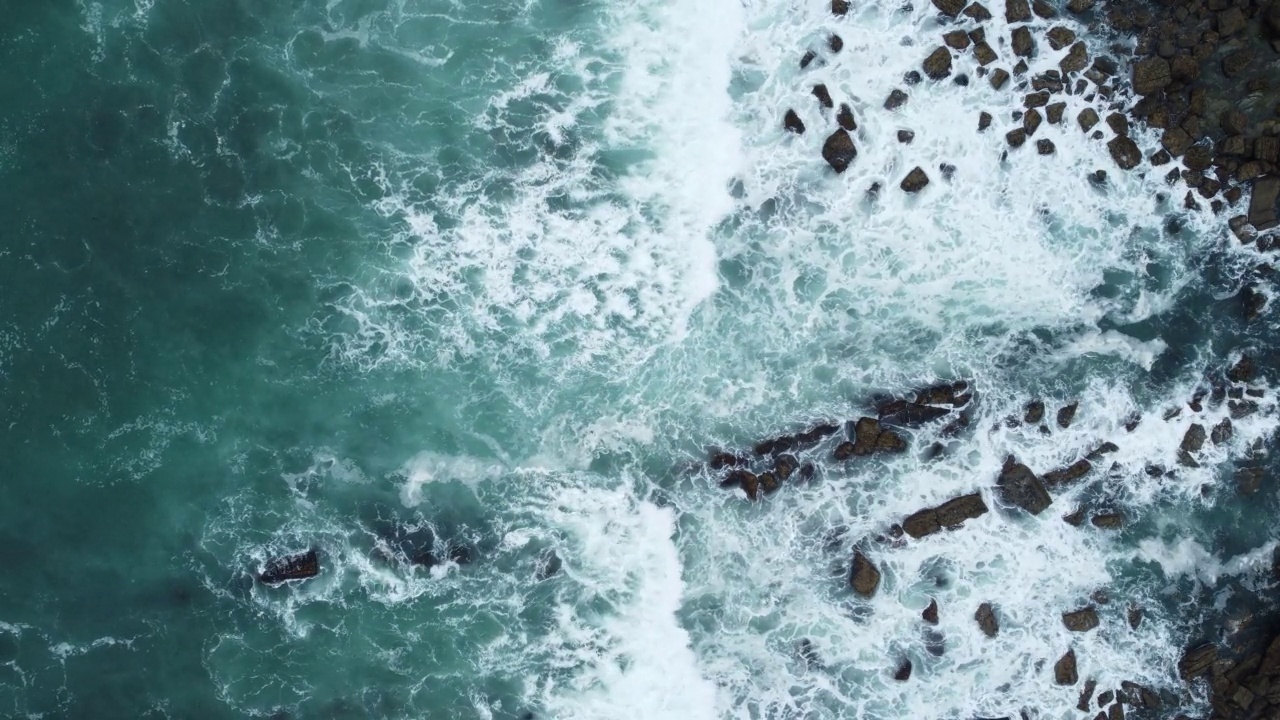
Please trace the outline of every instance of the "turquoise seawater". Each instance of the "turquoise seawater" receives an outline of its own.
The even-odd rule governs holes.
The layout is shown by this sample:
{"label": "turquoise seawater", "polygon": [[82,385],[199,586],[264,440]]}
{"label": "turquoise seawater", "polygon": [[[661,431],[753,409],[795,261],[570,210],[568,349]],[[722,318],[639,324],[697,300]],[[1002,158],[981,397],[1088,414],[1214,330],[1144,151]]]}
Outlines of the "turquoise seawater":
{"label": "turquoise seawater", "polygon": [[[1270,387],[1256,379],[1258,412],[1236,417],[1232,439],[1207,444],[1195,469],[1176,465],[1178,445],[1191,422],[1214,426],[1231,411],[1217,399],[1191,410],[1186,402],[1245,350],[1269,366],[1269,321],[1243,322],[1236,291],[1252,259],[1210,214],[1187,214],[1159,173],[1126,175],[1072,127],[1048,127],[1057,155],[1001,154],[1011,99],[985,85],[923,84],[896,114],[882,104],[941,31],[929,8],[867,6],[833,19],[826,3],[365,0],[53,0],[0,3],[0,404],[6,421],[0,453],[0,716],[60,718],[874,718],[1069,715],[1079,690],[1054,685],[1052,663],[1070,646],[1101,689],[1130,678],[1163,689],[1170,705],[1196,706],[1173,674],[1179,648],[1216,630],[1218,613],[1268,591],[1274,485],[1241,500],[1231,478],[1237,463],[1263,463],[1276,416]],[[719,486],[705,453],[868,413],[870,397],[960,377],[976,389],[970,430],[948,441],[932,426],[909,433],[910,453],[839,464],[830,441],[804,454],[817,473],[756,504]],[[991,485],[1010,452],[1041,473],[1072,462],[1107,439],[1121,448],[1037,519],[997,506]],[[994,511],[945,536],[895,544],[875,539],[911,511],[979,490]],[[808,92],[819,79],[859,117],[859,159],[844,176],[827,171],[818,148],[835,123]],[[320,575],[274,588],[254,579],[269,557],[317,549]],[[845,581],[853,548],[864,549],[885,574],[875,599],[855,599]],[[1099,631],[1077,637],[1059,619],[1103,588],[1112,594]],[[1058,519],[1077,507],[1127,514],[1122,532],[1075,528]],[[1046,431],[1005,421],[1035,397],[1050,404]],[[985,639],[971,618],[984,600],[1001,607],[1002,635]],[[913,165],[930,171],[932,186],[917,197],[896,188]],[[800,108],[810,132],[786,137],[779,121],[786,107]],[[1069,429],[1052,424],[1056,408],[1079,399],[1080,413]],[[930,597],[944,609],[936,632],[919,625]],[[1129,603],[1143,604],[1147,621],[1135,632],[1125,621]],[[990,134],[974,131],[981,109],[1002,113]],[[891,679],[904,657],[916,663],[911,684]],[[807,72],[796,62],[805,47],[826,48]],[[941,460],[922,454],[937,439],[949,443]],[[410,559],[430,549],[441,563],[429,568]],[[1086,179],[1096,167],[1111,173],[1104,187]],[[822,662],[795,651],[806,640]]]}

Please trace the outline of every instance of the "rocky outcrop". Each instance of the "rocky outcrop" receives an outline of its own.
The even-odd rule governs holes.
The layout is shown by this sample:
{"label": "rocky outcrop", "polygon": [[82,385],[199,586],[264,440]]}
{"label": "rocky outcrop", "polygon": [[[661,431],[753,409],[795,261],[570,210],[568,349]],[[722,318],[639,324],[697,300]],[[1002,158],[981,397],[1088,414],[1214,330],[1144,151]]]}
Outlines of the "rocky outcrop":
{"label": "rocky outcrop", "polygon": [[966,520],[977,518],[989,511],[980,494],[974,493],[949,500],[937,507],[923,509],[907,517],[902,523],[903,530],[912,537],[917,539],[940,532],[944,529],[951,530],[961,527]]}
{"label": "rocky outcrop", "polygon": [[974,617],[982,632],[988,637],[996,637],[999,631],[999,624],[994,611],[992,604],[987,601],[979,605]]}
{"label": "rocky outcrop", "polygon": [[856,593],[863,597],[869,598],[874,596],[879,586],[881,579],[881,573],[861,551],[855,551],[850,570],[849,583]]}
{"label": "rocky outcrop", "polygon": [[1190,680],[1209,671],[1218,658],[1218,648],[1212,644],[1206,644],[1187,650],[1183,655],[1178,664],[1179,676],[1184,680]]}
{"label": "rocky outcrop", "polygon": [[1076,657],[1073,649],[1069,649],[1054,665],[1054,676],[1056,684],[1066,686],[1075,685],[1078,681],[1078,677]]}
{"label": "rocky outcrop", "polygon": [[1099,626],[1099,619],[1095,609],[1091,606],[1082,609],[1062,614],[1062,619],[1065,627],[1072,632],[1087,632]]}
{"label": "rocky outcrop", "polygon": [[1057,488],[1072,483],[1088,474],[1092,469],[1092,464],[1086,459],[1081,459],[1066,467],[1044,473],[1040,478],[1047,488]]}
{"label": "rocky outcrop", "polygon": [[[846,459],[850,456],[864,456],[879,452],[901,452],[906,450],[906,442],[902,437],[892,430],[884,428],[878,420],[864,416],[853,423],[849,433],[852,438],[852,443],[844,443],[837,448],[837,459]],[[848,457],[840,457],[841,451],[847,445]]]}
{"label": "rocky outcrop", "polygon": [[1034,515],[1040,514],[1052,503],[1052,499],[1042,483],[1030,469],[1010,456],[1006,461],[997,480],[999,498],[1004,505],[1018,507]]}
{"label": "rocky outcrop", "polygon": [[840,128],[831,134],[824,143],[822,150],[822,157],[836,173],[843,173],[857,156],[857,151],[852,139],[846,130]]}
{"label": "rocky outcrop", "polygon": [[318,554],[316,550],[312,549],[304,552],[270,559],[266,562],[264,569],[257,575],[258,580],[266,584],[279,584],[287,581],[306,579],[317,576],[319,572]]}

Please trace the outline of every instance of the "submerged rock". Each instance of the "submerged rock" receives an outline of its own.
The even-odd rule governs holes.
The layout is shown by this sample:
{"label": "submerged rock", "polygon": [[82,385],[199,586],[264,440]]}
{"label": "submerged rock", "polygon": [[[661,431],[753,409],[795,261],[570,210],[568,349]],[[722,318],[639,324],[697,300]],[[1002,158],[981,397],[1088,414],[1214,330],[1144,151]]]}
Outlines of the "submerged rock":
{"label": "submerged rock", "polygon": [[1034,515],[1038,515],[1052,503],[1052,499],[1042,483],[1028,467],[1017,462],[1011,455],[1006,461],[997,480],[1001,502],[1006,505],[1019,507]]}
{"label": "submerged rock", "polygon": [[1062,614],[1063,623],[1068,630],[1075,632],[1086,632],[1099,626],[1099,620],[1096,611],[1092,606],[1075,611]]}
{"label": "submerged rock", "polygon": [[1036,400],[1028,403],[1025,409],[1023,421],[1027,424],[1032,425],[1040,423],[1043,419],[1045,412],[1045,405],[1041,400]]}
{"label": "submerged rock", "polygon": [[301,553],[269,559],[262,572],[258,574],[258,580],[266,584],[278,584],[291,580],[307,579],[318,575],[319,570],[317,550],[311,549]]}
{"label": "submerged rock", "polygon": [[1123,523],[1123,514],[1116,512],[1111,513],[1105,513],[1096,515],[1091,519],[1091,523],[1096,527],[1104,529],[1113,529],[1120,528]]}
{"label": "submerged rock", "polygon": [[999,624],[994,612],[993,605],[987,601],[979,605],[974,617],[983,633],[988,637],[996,637],[999,631]]}
{"label": "submerged rock", "polygon": [[937,625],[939,621],[939,608],[936,599],[931,599],[930,603],[922,613],[922,619],[927,623],[933,625]]}
{"label": "submerged rock", "polygon": [[856,593],[864,597],[869,598],[874,596],[880,583],[881,575],[879,571],[861,551],[855,551],[850,570],[849,583]]}

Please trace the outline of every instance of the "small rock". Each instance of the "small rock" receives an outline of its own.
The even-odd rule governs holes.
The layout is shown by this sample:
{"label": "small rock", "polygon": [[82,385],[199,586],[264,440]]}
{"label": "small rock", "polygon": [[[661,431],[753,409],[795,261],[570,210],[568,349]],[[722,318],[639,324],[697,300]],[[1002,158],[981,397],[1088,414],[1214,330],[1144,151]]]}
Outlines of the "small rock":
{"label": "small rock", "polygon": [[1181,157],[1192,144],[1193,140],[1187,132],[1178,126],[1167,130],[1163,133],[1161,143],[1163,148],[1173,157]]}
{"label": "small rock", "polygon": [[981,132],[987,129],[991,125],[993,118],[989,112],[981,111],[979,117],[978,131]]}
{"label": "small rock", "polygon": [[1259,467],[1245,467],[1237,470],[1234,474],[1234,479],[1236,484],[1237,492],[1242,495],[1251,495],[1257,492],[1260,488],[1261,482],[1263,478],[1263,469]]}
{"label": "small rock", "polygon": [[1047,120],[1052,124],[1059,124],[1062,122],[1066,107],[1066,102],[1058,102],[1050,104],[1046,107],[1046,112]]}
{"label": "small rock", "polygon": [[897,138],[900,143],[909,144],[914,140],[914,132],[909,130],[897,130]]}
{"label": "small rock", "polygon": [[1086,459],[1081,459],[1069,466],[1045,473],[1042,478],[1042,482],[1048,487],[1059,487],[1073,482],[1083,477],[1092,470],[1092,464]]}
{"label": "small rock", "polygon": [[903,105],[907,102],[908,98],[907,94],[902,90],[895,88],[889,95],[885,101],[884,108],[888,110],[895,110]]}
{"label": "small rock", "polygon": [[1079,113],[1077,119],[1082,131],[1087,132],[1100,122],[1099,114],[1092,108],[1086,108]]}
{"label": "small rock", "polygon": [[1032,8],[1035,15],[1043,19],[1051,19],[1056,16],[1056,12],[1053,7],[1045,0],[1033,0],[1032,4]]}
{"label": "small rock", "polygon": [[1090,10],[1094,7],[1096,0],[1069,0],[1067,4],[1068,10],[1076,14],[1081,14]]}
{"label": "small rock", "polygon": [[1206,435],[1204,427],[1197,423],[1193,423],[1185,433],[1180,445],[1180,450],[1187,452],[1198,452],[1202,447],[1206,439]]}
{"label": "small rock", "polygon": [[1037,151],[1039,155],[1049,155],[1055,153],[1055,147],[1051,140],[1047,139],[1037,140]]}
{"label": "small rock", "polygon": [[1165,88],[1172,82],[1171,69],[1167,60],[1157,57],[1138,61],[1133,67],[1132,81],[1135,92],[1142,95],[1149,95]]}
{"label": "small rock", "polygon": [[1238,110],[1226,110],[1222,115],[1220,121],[1220,125],[1225,132],[1230,135],[1241,135],[1245,134],[1248,128],[1248,120],[1246,115],[1242,112]]}
{"label": "small rock", "polygon": [[1215,445],[1220,445],[1225,443],[1231,439],[1233,435],[1233,427],[1230,418],[1223,418],[1219,423],[1212,428],[1210,438]]}
{"label": "small rock", "polygon": [[1068,28],[1061,26],[1056,26],[1047,31],[1046,37],[1052,49],[1058,51],[1072,44],[1076,39],[1076,33]]}
{"label": "small rock", "polygon": [[866,558],[861,551],[855,551],[850,573],[849,581],[855,592],[864,597],[870,598],[874,596],[880,583],[881,575],[877,568]]}
{"label": "small rock", "polygon": [[1011,24],[1030,21],[1032,18],[1030,7],[1027,0],[1006,0],[1005,5],[1005,12],[1006,22]]}
{"label": "small rock", "polygon": [[1031,57],[1034,46],[1030,30],[1024,26],[1020,26],[1012,30],[1012,48],[1016,56],[1027,57]]}
{"label": "small rock", "polygon": [[915,193],[921,190],[929,184],[929,178],[921,168],[917,166],[907,174],[899,186],[904,192]]}
{"label": "small rock", "polygon": [[1046,106],[1050,97],[1050,93],[1045,91],[1030,93],[1025,95],[1023,103],[1024,107],[1029,109]]}
{"label": "small rock", "polygon": [[922,613],[922,619],[927,623],[933,625],[937,625],[939,621],[939,608],[936,599],[931,599],[930,603]]}
{"label": "small rock", "polygon": [[836,118],[837,124],[842,128],[848,132],[852,132],[856,130],[857,126],[851,107],[846,103],[842,103],[837,111]]}
{"label": "small rock", "polygon": [[1242,354],[1238,361],[1230,368],[1227,371],[1226,375],[1227,379],[1234,383],[1246,383],[1252,381],[1256,375],[1256,366],[1251,356],[1247,354]]}
{"label": "small rock", "polygon": [[1185,83],[1193,82],[1199,78],[1200,71],[1198,62],[1191,56],[1184,54],[1179,54],[1170,59],[1170,68],[1171,76],[1173,80]]}
{"label": "small rock", "polygon": [[1023,117],[1023,128],[1029,136],[1034,134],[1041,124],[1043,120],[1041,113],[1035,108],[1031,108],[1026,111]]}
{"label": "small rock", "polygon": [[1128,117],[1120,112],[1116,112],[1108,115],[1106,119],[1107,124],[1116,135],[1128,135],[1129,131]]}
{"label": "small rock", "polygon": [[784,128],[789,131],[798,134],[803,134],[805,131],[805,127],[798,115],[794,110],[789,109],[784,116]]}
{"label": "small rock", "polygon": [[816,84],[813,87],[811,92],[823,107],[832,108],[834,105],[832,98],[827,88],[824,84]]}
{"label": "small rock", "polygon": [[836,173],[843,173],[856,157],[857,152],[851,137],[842,127],[831,134],[824,143],[821,155]]}
{"label": "small rock", "polygon": [[962,13],[979,23],[992,19],[992,15],[988,9],[979,2],[974,2],[967,7]]}
{"label": "small rock", "polygon": [[1062,616],[1063,622],[1067,629],[1073,632],[1086,632],[1096,628],[1100,624],[1096,611],[1093,607],[1087,607],[1076,611],[1065,613]]}
{"label": "small rock", "polygon": [[1082,507],[1067,515],[1063,516],[1063,519],[1066,523],[1075,527],[1079,527],[1083,524],[1085,517],[1085,509]]}
{"label": "small rock", "polygon": [[1056,416],[1056,420],[1059,427],[1065,429],[1071,424],[1078,410],[1078,402],[1073,402],[1059,409]]}
{"label": "small rock", "polygon": [[1010,78],[1009,72],[1002,68],[998,68],[993,71],[989,79],[990,84],[994,89],[999,90],[1005,85]]}
{"label": "small rock", "polygon": [[944,44],[956,50],[965,50],[970,44],[971,40],[968,34],[963,30],[956,30],[944,34],[943,37]]}
{"label": "small rock", "polygon": [[849,0],[832,0],[831,5],[831,11],[833,15],[840,16],[846,15],[850,7]]}
{"label": "small rock", "polygon": [[951,74],[952,61],[950,52],[945,46],[939,46],[925,59],[922,65],[924,71],[927,76],[934,80],[939,80],[944,78]]}
{"label": "small rock", "polygon": [[1076,657],[1073,650],[1069,650],[1055,663],[1054,670],[1055,682],[1059,685],[1075,685],[1078,681]]}
{"label": "small rock", "polygon": [[1016,148],[1020,147],[1026,142],[1026,131],[1021,128],[1017,128],[1006,133],[1006,140],[1009,146]]}
{"label": "small rock", "polygon": [[[974,45],[974,56],[979,61],[980,65],[985,66],[998,59],[995,52],[987,42],[981,42]],[[948,55],[948,70],[949,68],[950,59]]]}
{"label": "small rock", "polygon": [[999,631],[999,624],[994,612],[992,604],[988,602],[984,602],[978,607],[974,617],[983,633],[988,637],[996,637]]}
{"label": "small rock", "polygon": [[833,53],[839,53],[842,49],[844,45],[843,39],[838,35],[833,33],[828,37],[828,48]]}
{"label": "small rock", "polygon": [[894,674],[894,680],[901,682],[907,681],[910,678],[912,670],[912,662],[908,659],[904,659]]}
{"label": "small rock", "polygon": [[817,53],[812,50],[807,50],[803,55],[800,61],[801,70],[806,68],[817,58]]}
{"label": "small rock", "polygon": [[1059,67],[1064,74],[1080,72],[1089,64],[1089,57],[1086,45],[1083,41],[1076,41],[1071,47],[1067,54],[1059,63]]}
{"label": "small rock", "polygon": [[912,70],[904,73],[903,81],[908,85],[911,86],[918,84],[922,81],[922,77],[918,70]]}
{"label": "small rock", "polygon": [[1127,621],[1131,629],[1135,630],[1140,626],[1143,619],[1144,613],[1143,609],[1139,606],[1135,605],[1130,605],[1127,611]]}

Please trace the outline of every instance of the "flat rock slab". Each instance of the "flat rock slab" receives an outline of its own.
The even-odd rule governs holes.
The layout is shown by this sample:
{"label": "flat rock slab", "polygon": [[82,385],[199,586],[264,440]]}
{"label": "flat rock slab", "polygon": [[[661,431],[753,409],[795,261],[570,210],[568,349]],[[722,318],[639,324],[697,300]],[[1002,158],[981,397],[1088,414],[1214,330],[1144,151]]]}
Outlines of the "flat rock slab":
{"label": "flat rock slab", "polygon": [[951,499],[937,507],[923,509],[907,517],[902,524],[903,530],[912,537],[918,539],[939,532],[944,529],[957,529],[967,520],[979,517],[989,511],[979,492]]}
{"label": "flat rock slab", "polygon": [[272,559],[267,562],[265,568],[258,576],[259,581],[268,584],[277,584],[290,580],[308,579],[315,576],[319,573],[318,554],[314,549],[301,553]]}

